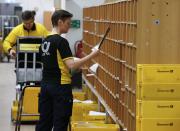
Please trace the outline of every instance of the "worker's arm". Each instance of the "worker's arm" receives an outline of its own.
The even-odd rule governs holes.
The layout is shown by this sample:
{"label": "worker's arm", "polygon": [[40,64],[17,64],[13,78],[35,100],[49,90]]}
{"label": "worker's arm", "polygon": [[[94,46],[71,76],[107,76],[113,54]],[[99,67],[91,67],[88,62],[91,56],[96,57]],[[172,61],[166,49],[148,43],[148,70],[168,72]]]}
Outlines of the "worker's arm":
{"label": "worker's arm", "polygon": [[69,45],[68,41],[65,39],[63,39],[59,44],[59,45],[58,49],[64,62],[69,69],[74,69],[72,70],[80,68],[83,64],[97,55],[99,51],[97,50],[95,50],[91,53],[85,57],[81,59],[77,59],[77,60],[72,59],[72,55]]}
{"label": "worker's arm", "polygon": [[80,59],[75,60],[73,59],[68,59],[64,61],[66,65],[69,69],[74,69],[72,70],[78,69],[88,61],[93,58],[97,56],[99,52],[99,50],[95,50],[88,55]]}
{"label": "worker's arm", "polygon": [[[6,53],[11,53],[9,51],[11,50],[12,46],[16,43],[17,37],[16,29],[17,28],[13,29],[5,39],[3,43],[3,48]],[[12,53],[15,53],[14,49]]]}

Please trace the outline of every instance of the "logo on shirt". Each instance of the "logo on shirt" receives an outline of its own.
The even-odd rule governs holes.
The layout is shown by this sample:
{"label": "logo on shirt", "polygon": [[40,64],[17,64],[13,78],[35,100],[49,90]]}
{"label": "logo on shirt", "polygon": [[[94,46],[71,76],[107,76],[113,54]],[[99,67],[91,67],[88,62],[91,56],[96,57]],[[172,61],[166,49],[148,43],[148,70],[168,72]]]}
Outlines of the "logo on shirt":
{"label": "logo on shirt", "polygon": [[43,53],[42,56],[49,55],[51,54],[49,52],[50,42],[45,41],[42,45],[41,48]]}

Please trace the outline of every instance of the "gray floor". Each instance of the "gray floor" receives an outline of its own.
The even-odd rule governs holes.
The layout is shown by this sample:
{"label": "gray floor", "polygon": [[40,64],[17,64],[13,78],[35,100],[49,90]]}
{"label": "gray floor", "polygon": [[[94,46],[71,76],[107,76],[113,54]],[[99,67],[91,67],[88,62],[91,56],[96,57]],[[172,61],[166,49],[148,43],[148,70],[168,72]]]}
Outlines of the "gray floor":
{"label": "gray floor", "polygon": [[[0,63],[0,131],[14,131],[14,126],[11,122],[10,117],[10,111],[12,102],[15,98],[15,78],[14,67],[14,63]],[[21,129],[21,131],[34,131],[34,128],[36,127],[29,125],[23,125]]]}

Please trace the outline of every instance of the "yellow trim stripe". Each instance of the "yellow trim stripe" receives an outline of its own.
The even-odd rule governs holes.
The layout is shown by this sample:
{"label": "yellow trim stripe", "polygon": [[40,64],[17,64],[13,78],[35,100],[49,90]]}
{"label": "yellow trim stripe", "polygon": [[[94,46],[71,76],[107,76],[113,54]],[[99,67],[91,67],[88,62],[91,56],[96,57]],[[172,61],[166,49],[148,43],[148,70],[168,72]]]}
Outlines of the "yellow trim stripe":
{"label": "yellow trim stripe", "polygon": [[58,50],[57,51],[57,57],[58,65],[61,71],[60,73],[61,75],[61,84],[71,84],[71,74],[69,73],[70,71],[69,70],[64,63]]}
{"label": "yellow trim stripe", "polygon": [[64,58],[63,61],[67,60],[68,59],[73,59],[73,57],[66,57],[68,58]]}

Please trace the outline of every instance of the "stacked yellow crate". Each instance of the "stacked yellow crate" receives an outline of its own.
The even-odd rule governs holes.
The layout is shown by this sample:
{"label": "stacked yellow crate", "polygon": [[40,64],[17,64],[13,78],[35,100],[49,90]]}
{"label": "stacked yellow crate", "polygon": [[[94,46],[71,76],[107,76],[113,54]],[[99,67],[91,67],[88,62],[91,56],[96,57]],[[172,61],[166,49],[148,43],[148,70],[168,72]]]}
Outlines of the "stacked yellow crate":
{"label": "stacked yellow crate", "polygon": [[[75,98],[77,102],[74,102],[73,105],[73,111],[71,121],[71,130],[74,131],[85,131],[83,130],[89,131],[93,130],[104,131],[119,131],[119,125],[115,124],[105,124],[106,116],[102,113],[96,114],[99,112],[95,112],[98,111],[98,105],[97,103],[93,101],[93,103],[86,101],[85,102],[87,94],[89,93],[86,88],[88,87],[83,87],[83,92],[73,92],[74,100]],[[90,110],[91,111],[95,111],[94,114],[91,112],[90,114]]]}
{"label": "stacked yellow crate", "polygon": [[79,91],[75,92],[74,90],[73,95],[73,99],[81,100],[82,101],[86,100],[86,92],[81,92]]}
{"label": "stacked yellow crate", "polygon": [[72,117],[72,121],[84,121],[84,115],[86,115],[90,112],[88,111],[98,111],[98,104],[92,103],[87,104],[89,103],[73,103],[73,110]]}
{"label": "stacked yellow crate", "polygon": [[104,123],[105,121],[105,116],[99,115],[89,115],[89,112],[92,111],[98,111],[98,106],[97,102],[92,100],[93,101],[89,101],[88,95],[90,94],[89,89],[84,85],[83,84],[83,88],[82,92],[80,91],[74,91],[73,94],[74,101],[73,106],[72,119],[71,117],[72,122],[83,121],[91,121]]}
{"label": "stacked yellow crate", "polygon": [[119,130],[119,125],[113,124],[106,124],[98,123],[84,122],[76,122],[72,123],[72,125],[71,130],[74,131],[93,131],[91,130],[96,131],[119,131],[120,129]]}
{"label": "stacked yellow crate", "polygon": [[137,85],[136,96],[137,100],[136,105],[136,131],[179,131],[180,127],[180,65],[151,65],[146,64],[148,65],[138,65],[137,68]]}

